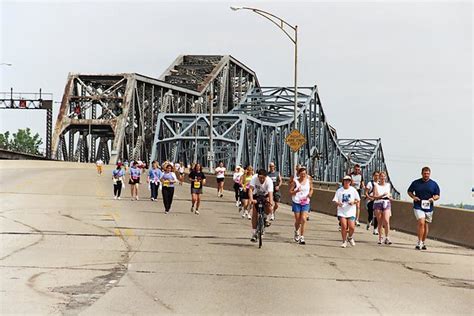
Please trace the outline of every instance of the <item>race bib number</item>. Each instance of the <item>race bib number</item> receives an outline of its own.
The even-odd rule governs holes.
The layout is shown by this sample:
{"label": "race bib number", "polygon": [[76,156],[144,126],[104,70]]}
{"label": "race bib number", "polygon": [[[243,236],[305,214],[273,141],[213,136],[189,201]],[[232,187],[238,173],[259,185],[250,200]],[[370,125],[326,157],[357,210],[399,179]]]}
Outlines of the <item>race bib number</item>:
{"label": "race bib number", "polygon": [[423,209],[427,209],[428,211],[431,207],[431,204],[429,200],[422,200],[421,203],[421,208]]}
{"label": "race bib number", "polygon": [[196,181],[195,181],[193,186],[195,190],[196,189],[200,189],[201,187],[201,183]]}
{"label": "race bib number", "polygon": [[300,199],[300,203],[301,205],[305,205],[309,204],[309,199],[306,197]]}
{"label": "race bib number", "polygon": [[170,181],[168,180],[164,180],[163,185],[163,186],[168,187],[169,187],[170,183]]}

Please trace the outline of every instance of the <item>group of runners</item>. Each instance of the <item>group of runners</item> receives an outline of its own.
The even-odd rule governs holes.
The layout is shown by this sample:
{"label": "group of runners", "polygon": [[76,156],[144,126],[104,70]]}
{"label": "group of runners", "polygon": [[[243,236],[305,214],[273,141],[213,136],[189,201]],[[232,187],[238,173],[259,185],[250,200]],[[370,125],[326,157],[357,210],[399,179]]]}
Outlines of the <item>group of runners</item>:
{"label": "group of runners", "polygon": [[[360,165],[355,165],[351,173],[343,177],[341,186],[336,190],[333,200],[337,213],[342,241],[341,247],[355,246],[354,231],[359,224],[361,197],[365,196],[366,207],[368,214],[367,230],[373,227],[372,233],[378,236],[378,244],[391,245],[392,241],[389,237],[392,199],[392,188],[384,171],[375,171],[372,175],[372,179],[366,184],[362,176]],[[242,218],[251,220],[251,241],[256,242],[257,211],[256,206],[257,197],[265,198],[265,226],[269,227],[275,219],[281,196],[280,188],[283,182],[281,174],[277,171],[274,163],[270,163],[268,169],[260,169],[255,173],[252,166],[244,168],[237,166],[232,175],[235,203]],[[440,198],[440,190],[436,182],[430,179],[431,171],[428,167],[423,167],[421,178],[414,181],[407,190],[408,194],[413,200],[414,213],[418,223],[418,241],[415,248],[419,250],[427,250],[425,243],[432,218],[434,201]],[[313,194],[313,180],[304,166],[298,165],[289,180],[289,193],[292,198],[292,211],[294,215],[294,241],[300,244],[306,244],[304,235],[311,208],[311,198]],[[184,183],[185,169],[183,163],[166,162],[161,166],[154,160],[146,176],[150,191],[150,201],[157,201],[159,189],[161,186],[165,215],[171,211],[175,185]],[[114,199],[120,199],[122,189],[125,185],[125,175],[128,174],[128,182],[131,188],[131,200],[138,200],[138,189],[141,177],[147,167],[133,160],[129,168],[122,163],[118,163],[112,174],[114,189]],[[198,163],[189,167],[189,175],[191,199],[191,213],[200,215],[201,197],[206,181],[206,176]],[[217,197],[222,199],[227,169],[221,161],[214,171],[217,183]]]}

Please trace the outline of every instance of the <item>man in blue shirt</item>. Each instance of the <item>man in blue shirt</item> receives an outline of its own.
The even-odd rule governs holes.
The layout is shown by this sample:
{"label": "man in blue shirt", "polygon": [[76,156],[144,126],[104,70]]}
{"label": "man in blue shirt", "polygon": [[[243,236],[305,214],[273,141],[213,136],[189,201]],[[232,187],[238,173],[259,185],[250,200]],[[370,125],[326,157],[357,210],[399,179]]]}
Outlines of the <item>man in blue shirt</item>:
{"label": "man in blue shirt", "polygon": [[428,223],[432,223],[433,207],[434,202],[440,198],[440,189],[437,183],[430,179],[431,171],[429,167],[423,167],[421,173],[423,177],[412,182],[407,191],[408,195],[413,199],[414,212],[418,222],[417,230],[418,238],[418,242],[415,248],[418,250],[426,250],[427,248],[425,244],[424,244],[428,234],[429,228]]}

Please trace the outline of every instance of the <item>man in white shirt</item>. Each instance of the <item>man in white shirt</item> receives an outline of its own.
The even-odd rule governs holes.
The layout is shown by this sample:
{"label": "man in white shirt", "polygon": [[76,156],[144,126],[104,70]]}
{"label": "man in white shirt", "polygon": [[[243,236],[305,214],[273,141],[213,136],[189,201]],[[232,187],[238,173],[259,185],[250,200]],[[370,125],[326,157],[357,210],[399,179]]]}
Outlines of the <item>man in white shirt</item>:
{"label": "man in white shirt", "polygon": [[[361,168],[359,164],[356,164],[353,171],[350,176],[351,176],[352,182],[352,186],[356,189],[360,196],[362,193],[365,188],[365,186],[363,178],[361,172]],[[357,207],[356,216],[356,220],[355,222],[356,226],[360,226],[359,220],[360,212],[360,203],[359,203],[355,206]]]}
{"label": "man in white shirt", "polygon": [[[258,215],[256,207],[256,202],[257,202],[254,198],[265,198],[265,207],[264,205],[265,214],[268,215],[272,212],[273,204],[274,204],[273,199],[273,181],[268,177],[265,169],[260,169],[256,175],[252,179],[250,183],[250,187],[248,193],[250,202],[253,206],[252,219],[252,236],[251,241],[256,243],[257,239],[256,231],[257,223],[257,219]],[[267,227],[271,224],[265,219],[266,225]]]}

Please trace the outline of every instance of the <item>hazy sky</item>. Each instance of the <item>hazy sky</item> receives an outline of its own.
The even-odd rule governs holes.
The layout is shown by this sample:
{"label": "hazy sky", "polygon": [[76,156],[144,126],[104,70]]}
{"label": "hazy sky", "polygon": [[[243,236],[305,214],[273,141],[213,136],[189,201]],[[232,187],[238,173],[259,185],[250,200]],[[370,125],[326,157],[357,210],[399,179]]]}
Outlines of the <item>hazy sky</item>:
{"label": "hazy sky", "polygon": [[[473,9],[471,2],[357,2],[277,2],[273,1],[247,2],[197,2],[112,2],[11,2],[1,0],[1,36],[0,61],[13,63],[12,67],[0,66],[0,90],[36,91],[41,87],[45,91],[54,93],[55,101],[61,99],[68,72],[99,73],[136,72],[157,78],[179,54],[230,54],[254,70],[262,86],[292,85],[293,46],[278,28],[249,11],[230,11],[230,4],[253,6],[272,12],[299,26],[299,85],[311,86],[317,84],[326,114],[341,138],[381,138],[390,174],[397,189],[404,193],[410,182],[419,176],[421,167],[428,164],[432,169],[432,177],[441,185],[441,203],[462,202],[472,203],[471,190],[473,183],[472,21]],[[29,127],[44,136],[44,112],[1,111],[0,116],[0,131]]]}

